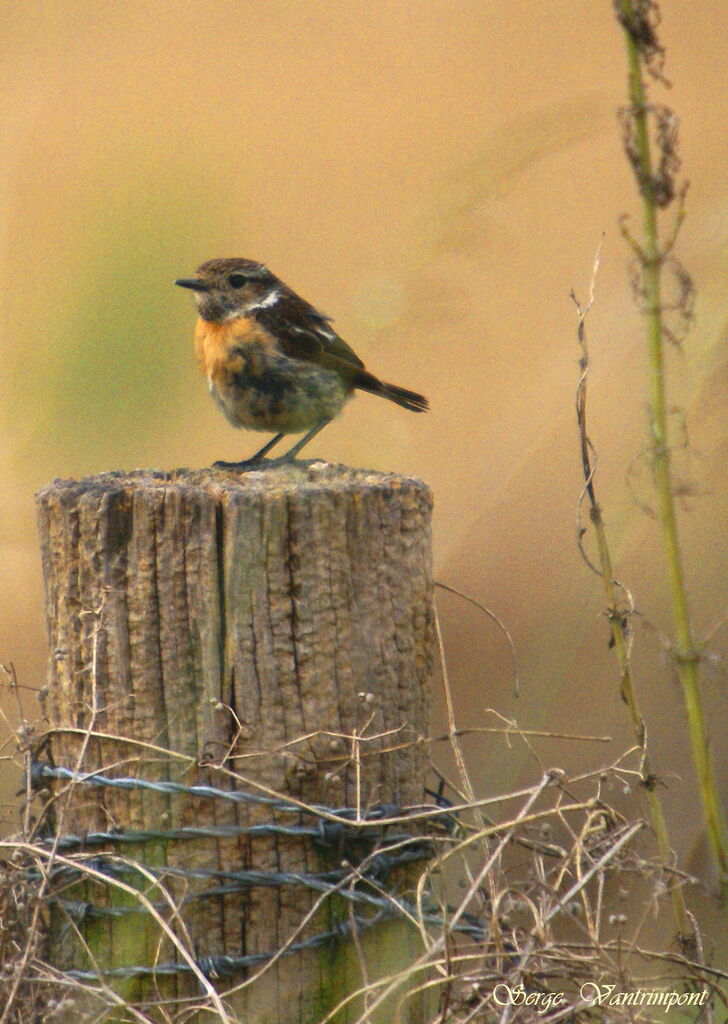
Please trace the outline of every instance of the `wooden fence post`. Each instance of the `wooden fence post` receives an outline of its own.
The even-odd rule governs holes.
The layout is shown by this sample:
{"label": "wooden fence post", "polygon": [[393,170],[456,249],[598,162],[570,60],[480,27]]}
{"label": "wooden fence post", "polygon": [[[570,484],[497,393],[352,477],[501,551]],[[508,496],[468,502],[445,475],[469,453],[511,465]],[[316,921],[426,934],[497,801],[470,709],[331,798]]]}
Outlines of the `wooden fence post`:
{"label": "wooden fence post", "polygon": [[[353,899],[330,896],[308,924],[300,925],[321,893],[292,879],[340,871],[354,849],[348,839],[337,849],[320,817],[269,802],[279,793],[292,802],[343,809],[361,818],[378,805],[402,807],[424,803],[433,631],[429,490],[418,480],[315,463],[240,475],[219,471],[110,473],[78,482],[56,480],[38,495],[50,651],[48,779],[52,779],[57,832],[70,838],[58,849],[94,852],[98,869],[145,893],[146,899],[183,939],[183,929],[165,906],[160,881],[178,903],[197,964],[233,965],[216,983],[221,991],[249,979],[266,964],[265,956],[292,939],[302,950],[282,957],[259,978],[224,1002],[247,1023],[315,1022],[362,983],[357,964],[364,949],[369,980],[406,967],[417,931],[400,923],[375,925],[351,942],[352,914],[361,908]],[[86,944],[126,1000],[202,998],[199,979],[190,971],[138,975],[132,968],[180,962],[185,958],[128,894],[87,880],[83,898],[103,911],[83,913],[68,902],[56,914],[51,948],[58,967],[94,971],[64,914],[76,912]],[[422,1002],[412,996],[397,1019],[390,1003],[373,1021],[424,1021]],[[61,769],[127,780],[123,786],[67,784]],[[397,868],[400,893],[423,865]],[[335,1018],[338,1023],[356,1019],[364,1004],[359,999]],[[328,931],[333,938],[306,949],[306,938]],[[197,785],[230,791],[231,797],[213,799]],[[241,791],[269,799],[267,804],[237,799]],[[146,878],[128,868],[132,858],[145,864]],[[361,857],[369,855],[375,843],[359,838]]]}

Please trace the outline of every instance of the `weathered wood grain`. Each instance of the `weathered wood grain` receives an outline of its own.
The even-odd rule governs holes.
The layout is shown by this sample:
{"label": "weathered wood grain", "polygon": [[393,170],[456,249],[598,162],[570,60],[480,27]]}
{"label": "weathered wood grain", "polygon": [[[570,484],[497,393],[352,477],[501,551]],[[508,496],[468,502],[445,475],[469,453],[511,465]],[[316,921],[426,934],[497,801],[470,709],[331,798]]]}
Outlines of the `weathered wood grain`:
{"label": "weathered wood grain", "polygon": [[[310,803],[366,807],[376,803],[417,804],[423,800],[433,635],[430,527],[431,495],[420,481],[315,463],[239,475],[220,471],[111,473],[81,481],[56,481],[37,495],[51,649],[48,710],[54,761],[66,767],[229,788],[260,787]],[[312,895],[293,886],[193,901],[183,915],[199,955],[240,955],[279,948],[312,904]],[[270,809],[155,794],[79,787],[58,801],[64,833],[216,823],[246,825],[271,820]],[[301,838],[240,838],[147,844],[146,863],[225,870],[320,871],[323,855]],[[319,955],[286,958],[272,972],[265,1001],[286,1006],[285,1016],[248,1016],[252,1020],[307,1020],[313,987],[329,984]],[[117,921],[96,924],[96,950],[107,944],[108,964],[173,958],[173,952],[148,935],[143,950]],[[169,878],[169,889],[180,898],[185,886]],[[178,983],[179,995],[195,991],[194,983]],[[167,757],[156,749],[167,748],[180,757]]]}

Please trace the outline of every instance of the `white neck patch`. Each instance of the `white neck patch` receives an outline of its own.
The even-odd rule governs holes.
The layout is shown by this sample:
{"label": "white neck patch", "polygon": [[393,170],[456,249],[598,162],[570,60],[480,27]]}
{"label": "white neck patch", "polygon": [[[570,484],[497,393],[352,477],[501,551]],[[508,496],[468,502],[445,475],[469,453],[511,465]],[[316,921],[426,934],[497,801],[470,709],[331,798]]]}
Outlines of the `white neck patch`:
{"label": "white neck patch", "polygon": [[274,287],[258,301],[250,305],[246,309],[247,313],[260,309],[265,309],[270,308],[276,304],[279,300],[281,295],[281,290],[278,286]]}

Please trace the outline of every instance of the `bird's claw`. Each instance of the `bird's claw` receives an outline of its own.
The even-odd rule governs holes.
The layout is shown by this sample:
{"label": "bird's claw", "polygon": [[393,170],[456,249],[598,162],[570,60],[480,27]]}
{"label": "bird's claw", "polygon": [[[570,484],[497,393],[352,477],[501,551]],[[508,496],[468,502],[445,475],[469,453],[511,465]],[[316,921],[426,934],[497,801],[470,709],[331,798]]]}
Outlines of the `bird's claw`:
{"label": "bird's claw", "polygon": [[292,463],[294,460],[284,456],[272,459],[262,458],[257,459],[253,458],[237,462],[217,461],[213,463],[213,468],[240,472],[257,471],[267,470],[274,467]]}
{"label": "bird's claw", "polygon": [[213,468],[235,471],[248,471],[265,468],[268,460],[262,459],[249,459],[237,462],[217,461],[213,462]]}

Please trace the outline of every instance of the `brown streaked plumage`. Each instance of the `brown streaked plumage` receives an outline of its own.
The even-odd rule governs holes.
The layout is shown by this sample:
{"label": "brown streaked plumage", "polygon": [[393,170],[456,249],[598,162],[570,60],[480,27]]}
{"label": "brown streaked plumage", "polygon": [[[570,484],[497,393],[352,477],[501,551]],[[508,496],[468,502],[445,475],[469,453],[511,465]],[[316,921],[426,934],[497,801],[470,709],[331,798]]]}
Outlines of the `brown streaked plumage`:
{"label": "brown streaked plumage", "polygon": [[[214,397],[233,426],[273,432],[277,435],[250,459],[240,463],[215,463],[230,468],[246,468],[290,462],[314,435],[336,416],[356,388],[383,396],[411,411],[424,412],[429,406],[424,396],[384,382],[369,373],[349,345],[332,330],[330,320],[285,285],[262,264],[243,259],[219,259],[206,262],[198,268],[194,279],[179,279],[175,284],[194,290],[200,314],[195,331],[195,348],[198,364]],[[283,458],[262,461],[266,453],[286,434],[308,431]]]}

